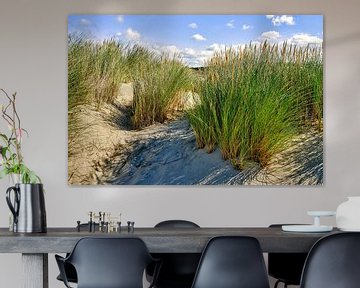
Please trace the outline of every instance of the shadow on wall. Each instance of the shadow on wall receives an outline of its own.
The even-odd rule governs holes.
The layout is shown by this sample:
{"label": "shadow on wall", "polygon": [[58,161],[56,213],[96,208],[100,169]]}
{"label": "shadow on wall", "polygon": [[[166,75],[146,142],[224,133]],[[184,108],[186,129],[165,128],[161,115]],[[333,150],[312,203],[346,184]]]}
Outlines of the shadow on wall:
{"label": "shadow on wall", "polygon": [[327,40],[326,41],[325,45],[328,46],[333,46],[342,44],[351,42],[355,42],[360,40],[360,32],[357,32],[355,33],[342,36]]}

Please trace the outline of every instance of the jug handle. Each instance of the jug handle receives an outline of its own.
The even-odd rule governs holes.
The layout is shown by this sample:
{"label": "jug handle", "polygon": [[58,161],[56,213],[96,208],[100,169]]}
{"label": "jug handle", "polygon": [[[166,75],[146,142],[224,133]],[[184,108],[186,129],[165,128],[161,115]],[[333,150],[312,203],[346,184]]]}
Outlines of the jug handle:
{"label": "jug handle", "polygon": [[[14,223],[17,223],[18,219],[19,211],[19,206],[20,202],[19,195],[20,197],[19,192],[17,188],[13,186],[14,187],[9,187],[6,192],[6,200],[10,210],[12,213],[14,217]],[[11,196],[11,191],[14,191],[14,205],[12,204],[10,196]]]}

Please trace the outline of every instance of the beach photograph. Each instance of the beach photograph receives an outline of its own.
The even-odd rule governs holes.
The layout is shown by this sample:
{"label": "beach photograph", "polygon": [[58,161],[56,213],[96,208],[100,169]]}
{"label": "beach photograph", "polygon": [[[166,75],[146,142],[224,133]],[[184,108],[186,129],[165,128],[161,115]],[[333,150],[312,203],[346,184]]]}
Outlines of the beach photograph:
{"label": "beach photograph", "polygon": [[68,185],[284,185],[324,185],[323,132],[324,128],[323,95],[323,15],[110,15],[81,14],[68,16]]}

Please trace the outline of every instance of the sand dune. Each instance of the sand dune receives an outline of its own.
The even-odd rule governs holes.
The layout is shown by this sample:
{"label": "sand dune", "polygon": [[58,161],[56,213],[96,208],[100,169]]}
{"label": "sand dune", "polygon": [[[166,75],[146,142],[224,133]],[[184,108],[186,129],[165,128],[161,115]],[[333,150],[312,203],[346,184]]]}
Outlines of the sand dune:
{"label": "sand dune", "polygon": [[254,185],[289,185],[300,184],[313,185],[322,183],[322,138],[316,133],[307,133],[289,143],[289,149],[277,155],[266,168],[262,169],[256,164],[242,171],[234,169],[229,161],[224,161],[218,149],[209,155],[205,150],[196,148],[195,137],[187,120],[183,119],[164,124],[155,125],[144,130],[134,137],[133,149],[124,162],[119,165],[112,164],[112,172],[107,174],[107,178],[101,181],[110,184],[141,184],[146,185],[150,184],[191,185],[201,184]]}
{"label": "sand dune", "polygon": [[69,184],[119,184],[128,185],[139,184],[146,185],[155,184],[162,185],[166,184],[173,185],[221,184],[226,185],[317,185],[323,183],[323,139],[322,134],[315,131],[305,133],[294,139],[289,144],[289,148],[275,156],[266,168],[262,168],[255,163],[248,168],[241,171],[235,169],[229,161],[224,161],[218,149],[209,155],[204,149],[196,149],[195,136],[187,120],[182,118],[162,124],[156,124],[141,130],[131,130],[131,100],[124,101],[123,96],[111,105],[107,105],[99,110],[95,110],[89,107],[80,107],[75,111],[85,129],[77,136],[75,143],[69,143],[69,157],[68,178]]}

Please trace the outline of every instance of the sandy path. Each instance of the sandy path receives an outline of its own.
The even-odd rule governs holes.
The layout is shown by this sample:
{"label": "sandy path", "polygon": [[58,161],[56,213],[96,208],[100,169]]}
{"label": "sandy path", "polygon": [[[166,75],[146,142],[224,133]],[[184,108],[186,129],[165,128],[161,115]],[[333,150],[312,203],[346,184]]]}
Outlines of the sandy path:
{"label": "sandy path", "polygon": [[195,137],[187,120],[177,120],[167,124],[158,124],[145,129],[134,134],[134,149],[127,159],[126,163],[121,163],[120,167],[115,168],[113,173],[105,182],[113,184],[141,184],[145,185],[150,184],[168,184],[172,185],[177,184],[187,185],[198,184],[227,184],[229,180],[239,174],[239,171],[235,170],[229,162],[223,160],[218,150],[208,155],[204,150],[196,149]]}

